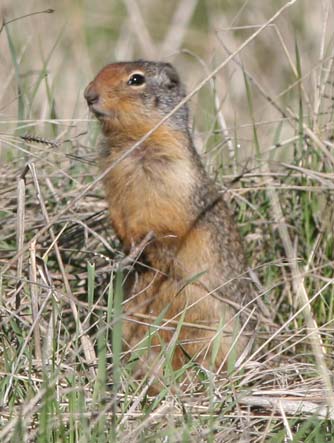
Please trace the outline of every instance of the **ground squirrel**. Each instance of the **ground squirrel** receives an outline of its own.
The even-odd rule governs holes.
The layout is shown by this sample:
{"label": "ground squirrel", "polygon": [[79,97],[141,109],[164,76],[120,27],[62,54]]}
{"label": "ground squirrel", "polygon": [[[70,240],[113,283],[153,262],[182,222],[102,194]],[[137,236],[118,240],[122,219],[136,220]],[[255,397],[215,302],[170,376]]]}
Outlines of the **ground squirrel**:
{"label": "ground squirrel", "polygon": [[[243,328],[247,322],[252,305],[240,313],[240,309],[252,300],[252,290],[246,274],[245,257],[236,225],[218,189],[206,173],[193,144],[188,121],[188,108],[185,103],[162,125],[105,176],[104,184],[112,225],[127,252],[135,245],[139,245],[150,232],[154,236],[148,240],[140,256],[137,268],[137,278],[125,295],[123,332],[126,345],[132,349],[147,335],[150,322],[160,316],[159,326],[152,339],[149,358],[172,339],[178,321],[182,318],[182,326],[177,337],[177,344],[172,360],[174,368],[179,368],[190,359],[209,368],[216,369],[224,365],[233,348],[239,356],[250,338]],[[151,129],[185,97],[185,90],[174,67],[170,63],[140,61],[109,64],[103,68],[85,90],[85,97],[91,110],[101,123],[102,137],[99,147],[100,166],[103,170],[112,164]]]}

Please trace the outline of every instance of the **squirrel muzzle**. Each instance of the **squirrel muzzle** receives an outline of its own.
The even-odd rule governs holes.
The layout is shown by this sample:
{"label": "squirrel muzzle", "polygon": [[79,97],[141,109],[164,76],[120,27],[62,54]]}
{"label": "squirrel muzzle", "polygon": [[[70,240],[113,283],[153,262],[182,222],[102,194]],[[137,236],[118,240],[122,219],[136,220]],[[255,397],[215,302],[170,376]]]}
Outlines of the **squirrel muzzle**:
{"label": "squirrel muzzle", "polygon": [[94,86],[94,84],[92,81],[86,88],[84,92],[84,96],[86,100],[89,107],[90,107],[97,103],[99,99],[99,95]]}
{"label": "squirrel muzzle", "polygon": [[101,118],[109,115],[108,114],[108,113],[103,110],[101,106],[100,99],[100,95],[97,90],[94,81],[90,83],[89,83],[84,92],[84,96],[87,102],[90,111],[94,113],[97,118]]}

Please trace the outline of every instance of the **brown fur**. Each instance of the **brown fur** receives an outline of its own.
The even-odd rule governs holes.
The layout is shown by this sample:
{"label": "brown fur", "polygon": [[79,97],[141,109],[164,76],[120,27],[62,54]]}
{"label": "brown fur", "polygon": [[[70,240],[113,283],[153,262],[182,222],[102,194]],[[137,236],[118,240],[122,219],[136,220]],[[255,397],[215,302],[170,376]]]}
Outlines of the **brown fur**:
{"label": "brown fur", "polygon": [[[151,231],[155,237],[147,244],[140,258],[147,265],[138,268],[138,280],[126,296],[124,309],[127,320],[124,326],[124,341],[131,350],[138,345],[148,332],[147,318],[156,318],[165,310],[159,331],[153,336],[150,354],[158,352],[161,342],[168,344],[173,336],[177,322],[183,316],[184,325],[181,329],[172,365],[179,369],[187,360],[187,354],[206,367],[218,368],[230,350],[234,335],[248,316],[244,314],[238,315],[238,308],[251,300],[252,291],[245,275],[246,265],[239,235],[228,209],[215,187],[206,174],[193,147],[187,124],[187,112],[185,108],[178,117],[164,124],[134,151],[117,165],[103,180],[112,224],[126,251],[130,251],[132,245],[137,245]],[[92,110],[101,121],[103,136],[100,146],[100,162],[102,170],[110,165],[159,122],[166,112],[167,96],[169,89],[175,98],[182,99],[182,85],[177,85],[177,75],[170,66],[142,61],[107,65],[87,87],[85,94]],[[146,84],[131,87],[127,82],[133,72],[143,73],[146,77]],[[212,342],[218,334],[221,343],[214,363],[211,356]],[[243,333],[236,346],[238,354],[243,350],[249,338]],[[171,86],[164,90],[164,84],[158,87],[158,79],[170,76]],[[93,104],[92,97],[99,97]],[[187,284],[196,275],[195,280]],[[224,324],[223,330],[217,331]]]}

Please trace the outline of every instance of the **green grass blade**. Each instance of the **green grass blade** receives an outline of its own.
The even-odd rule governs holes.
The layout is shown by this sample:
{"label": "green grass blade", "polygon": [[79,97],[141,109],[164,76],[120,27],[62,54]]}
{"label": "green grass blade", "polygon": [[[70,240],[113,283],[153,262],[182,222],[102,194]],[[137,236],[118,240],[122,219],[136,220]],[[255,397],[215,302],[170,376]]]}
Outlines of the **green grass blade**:
{"label": "green grass blade", "polygon": [[10,54],[14,69],[17,89],[18,107],[18,120],[23,120],[25,116],[24,90],[21,80],[20,73],[20,69],[18,60],[18,56],[15,45],[10,32],[9,27],[5,24],[5,28]]}

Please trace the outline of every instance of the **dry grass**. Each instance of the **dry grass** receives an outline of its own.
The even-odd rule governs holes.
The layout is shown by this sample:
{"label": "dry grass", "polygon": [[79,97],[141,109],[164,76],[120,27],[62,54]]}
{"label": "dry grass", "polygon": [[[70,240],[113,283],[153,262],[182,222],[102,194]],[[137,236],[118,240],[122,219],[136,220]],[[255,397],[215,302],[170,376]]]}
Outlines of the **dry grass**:
{"label": "dry grass", "polygon": [[[0,115],[1,203],[0,254],[2,267],[0,305],[0,441],[77,442],[111,441],[332,442],[334,412],[333,384],[334,252],[333,33],[331,27],[334,13],[331,1],[300,0],[288,2],[182,0],[167,2],[149,0],[98,2],[5,1],[0,7],[6,24],[0,28]],[[125,272],[133,257],[124,257],[107,221],[99,174],[95,164],[97,126],[88,114],[82,96],[83,89],[100,67],[110,61],[140,57],[166,59],[176,63],[190,91],[197,145],[210,172],[217,178],[234,208],[244,239],[264,318],[257,334],[259,346],[239,367],[228,373],[212,374],[199,371],[185,391],[175,392],[168,387],[178,376],[168,366],[171,348],[161,355],[166,387],[156,399],[146,396],[151,374],[141,383],[133,379],[133,368],[121,354],[119,331],[121,267]],[[35,12],[41,12],[15,21],[10,20]]]}

